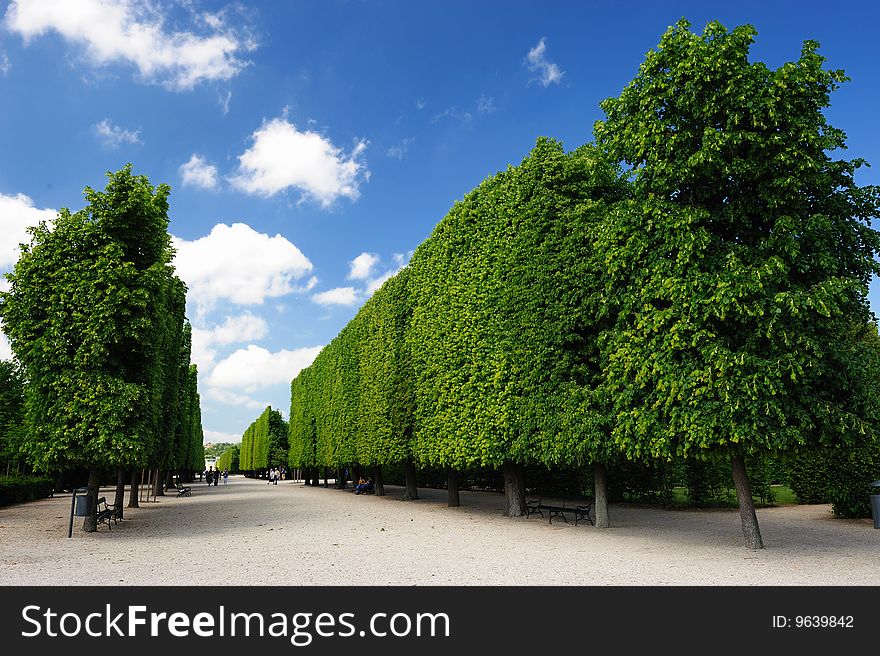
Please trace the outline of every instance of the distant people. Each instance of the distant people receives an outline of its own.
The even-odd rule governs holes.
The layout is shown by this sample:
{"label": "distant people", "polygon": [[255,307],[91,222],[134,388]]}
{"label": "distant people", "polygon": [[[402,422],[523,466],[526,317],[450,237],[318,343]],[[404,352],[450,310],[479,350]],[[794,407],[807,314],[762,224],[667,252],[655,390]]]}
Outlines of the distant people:
{"label": "distant people", "polygon": [[282,481],[285,480],[286,476],[286,469],[283,467],[281,467],[280,470],[280,477]]}
{"label": "distant people", "polygon": [[354,489],[355,494],[363,494],[366,484],[366,482],[363,477],[360,477]]}
{"label": "distant people", "polygon": [[373,492],[374,490],[374,484],[371,478],[369,477],[368,477],[365,483],[364,490],[363,488],[363,493],[364,493],[368,494]]}
{"label": "distant people", "polygon": [[210,467],[207,471],[205,477],[208,486],[211,486],[213,482],[214,473],[213,471],[213,467]]}
{"label": "distant people", "polygon": [[217,486],[219,482],[221,475],[221,473],[219,469],[215,471],[214,476],[214,480],[213,482],[214,486]]}
{"label": "distant people", "polygon": [[229,472],[228,470],[224,470],[223,475],[223,479],[224,485],[229,483],[228,482]]}
{"label": "distant people", "polygon": [[274,477],[275,473],[275,469],[271,468],[267,470],[267,485],[268,485],[272,484]]}

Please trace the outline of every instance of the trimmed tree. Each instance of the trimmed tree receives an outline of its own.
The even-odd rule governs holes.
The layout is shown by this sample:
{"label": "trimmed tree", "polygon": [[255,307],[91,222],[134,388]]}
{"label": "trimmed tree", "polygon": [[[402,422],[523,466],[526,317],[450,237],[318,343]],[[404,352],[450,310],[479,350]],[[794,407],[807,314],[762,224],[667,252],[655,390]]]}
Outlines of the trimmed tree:
{"label": "trimmed tree", "polygon": [[763,547],[743,457],[750,452],[798,450],[812,444],[853,445],[876,433],[878,405],[857,383],[873,360],[859,344],[858,333],[871,319],[866,296],[880,242],[869,222],[880,206],[877,188],[856,186],[853,174],[864,162],[832,159],[830,153],[845,147],[844,133],[828,125],[821,111],[829,105],[831,92],[846,79],[842,71],[826,70],[816,42],[805,42],[799,59],[773,70],[748,58],[756,31],[748,25],[729,31],[715,21],[695,35],[684,20],[668,30],[620,96],[602,103],[607,119],[595,125],[596,140],[613,158],[630,166],[634,195],[604,226],[597,242],[608,267],[608,286],[618,297],[616,324],[603,338],[604,391],[614,413],[613,439],[632,458],[698,457],[714,451],[730,457],[747,547]]}
{"label": "trimmed tree", "polygon": [[26,412],[29,431],[26,448],[35,468],[46,471],[77,467],[88,467],[92,514],[84,521],[84,531],[96,530],[96,503],[100,471],[109,467],[139,467],[158,458],[157,436],[161,435],[167,360],[162,353],[170,321],[177,322],[162,312],[175,284],[167,216],[169,188],[164,184],[154,189],[145,177],[132,175],[130,165],[111,175],[105,191],[85,190],[87,208],[73,214],[65,207],[51,225],[44,222],[30,230],[31,242],[24,245],[13,274],[8,275],[11,291],[0,294],[0,313],[14,352],[25,369],[28,378]]}

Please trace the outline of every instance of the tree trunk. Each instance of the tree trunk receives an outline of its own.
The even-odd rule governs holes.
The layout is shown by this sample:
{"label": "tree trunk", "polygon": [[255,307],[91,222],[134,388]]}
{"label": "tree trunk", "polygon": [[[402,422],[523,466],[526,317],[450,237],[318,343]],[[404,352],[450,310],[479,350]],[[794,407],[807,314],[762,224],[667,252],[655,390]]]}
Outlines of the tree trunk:
{"label": "tree trunk", "polygon": [[125,487],[125,469],[119,466],[117,473],[117,485],[114,503],[117,510],[117,519],[123,519],[123,511]]}
{"label": "tree trunk", "polygon": [[140,479],[140,471],[136,469],[133,469],[130,484],[130,488],[128,506],[130,508],[135,508],[139,507],[138,490]]}
{"label": "tree trunk", "polygon": [[419,498],[416,481],[416,469],[413,463],[409,458],[404,462],[405,478],[405,489],[403,499],[407,501],[420,499]]}
{"label": "tree trunk", "polygon": [[89,468],[88,488],[89,506],[90,512],[84,519],[82,530],[86,532],[95,532],[97,529],[97,502],[99,490],[100,478],[100,471],[96,468]]}
{"label": "tree trunk", "polygon": [[159,496],[165,496],[164,487],[164,477],[162,476],[162,472],[158,467],[155,471],[155,478],[154,497]]}
{"label": "tree trunk", "polygon": [[329,485],[329,470],[328,466],[323,468],[324,480],[324,486],[326,489]]}
{"label": "tree trunk", "polygon": [[314,467],[312,473],[312,484],[315,488],[320,486],[320,471],[318,467]]}
{"label": "tree trunk", "polygon": [[382,477],[382,465],[376,465],[374,469],[374,494],[377,496],[385,496],[384,484]]}
{"label": "tree trunk", "polygon": [[732,458],[732,466],[734,482],[736,488],[739,505],[742,526],[746,547],[753,550],[763,549],[763,545],[747,473],[743,455],[737,452]]}
{"label": "tree trunk", "polygon": [[522,465],[507,460],[503,465],[506,505],[504,515],[514,517],[522,516],[526,514],[526,506],[524,474]]}
{"label": "tree trunk", "polygon": [[128,492],[128,508],[140,508],[141,506],[140,502],[138,499],[139,488],[141,483],[141,469],[131,469],[131,487]]}
{"label": "tree trunk", "polygon": [[447,472],[448,507],[456,507],[460,506],[459,485],[459,475],[457,470],[449,468]]}
{"label": "tree trunk", "polygon": [[610,528],[610,520],[608,502],[608,491],[607,472],[603,463],[596,462],[593,464],[594,482],[594,506],[596,519],[594,524],[598,528]]}
{"label": "tree trunk", "polygon": [[167,489],[174,485],[173,477],[174,473],[173,470],[169,469],[165,477],[165,481],[164,488]]}

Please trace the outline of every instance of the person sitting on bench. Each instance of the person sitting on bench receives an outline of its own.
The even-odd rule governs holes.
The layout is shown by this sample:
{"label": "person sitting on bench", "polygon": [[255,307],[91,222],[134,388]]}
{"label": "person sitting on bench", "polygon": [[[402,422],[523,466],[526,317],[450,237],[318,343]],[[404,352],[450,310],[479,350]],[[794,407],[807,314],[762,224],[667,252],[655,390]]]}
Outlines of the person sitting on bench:
{"label": "person sitting on bench", "polygon": [[363,477],[360,477],[356,486],[354,490],[355,494],[362,494],[366,485],[366,482]]}

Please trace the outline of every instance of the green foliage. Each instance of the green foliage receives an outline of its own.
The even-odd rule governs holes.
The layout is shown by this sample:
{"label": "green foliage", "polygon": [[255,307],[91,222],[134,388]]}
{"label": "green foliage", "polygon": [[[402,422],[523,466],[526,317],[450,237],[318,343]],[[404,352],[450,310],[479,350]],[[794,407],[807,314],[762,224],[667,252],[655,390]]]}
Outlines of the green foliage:
{"label": "green foliage", "polygon": [[228,471],[234,473],[240,472],[240,446],[237,444],[233,444],[227,446],[219,456],[216,462],[216,469],[223,471]]}
{"label": "green foliage", "polygon": [[782,451],[805,444],[857,444],[876,431],[878,416],[876,384],[865,375],[875,367],[874,357],[860,342],[859,333],[871,317],[866,298],[868,282],[877,271],[878,233],[867,225],[880,206],[877,188],[856,186],[853,177],[862,161],[832,160],[829,153],[844,147],[844,133],[828,125],[822,113],[832,92],[845,78],[841,72],[824,70],[815,42],[806,42],[799,60],[774,70],[748,60],[754,32],[748,25],[730,31],[712,22],[701,35],[691,33],[684,20],[668,31],[620,97],[601,103],[608,119],[595,125],[596,140],[614,158],[632,167],[633,199],[621,205],[597,233],[596,246],[607,266],[606,290],[617,302],[615,326],[602,336],[603,390],[614,416],[613,440],[631,458],[703,456],[707,451]]}
{"label": "green foliage", "polygon": [[283,421],[280,411],[274,410],[269,405],[249,427],[243,437],[241,445],[241,460],[239,464],[243,470],[254,471],[282,465],[287,462],[289,451],[289,429],[287,423]]}
{"label": "green foliage", "polygon": [[418,248],[409,267],[413,315],[406,335],[416,382],[414,454],[421,463],[462,468],[499,465],[505,461],[583,464],[606,456],[602,419],[593,400],[594,378],[597,372],[593,355],[599,327],[598,266],[592,254],[591,229],[609,210],[608,204],[624,193],[615,169],[596,151],[588,146],[567,154],[558,142],[542,138],[523,162],[487,180],[453,207],[428,240]]}
{"label": "green foliage", "polygon": [[292,467],[296,468],[313,466],[317,464],[317,455],[316,451],[317,437],[316,420],[314,414],[318,409],[315,386],[312,382],[313,372],[312,367],[307,367],[291,382],[291,404],[289,428],[289,447],[288,464]]}
{"label": "green foliage", "polygon": [[22,454],[25,436],[24,416],[25,396],[25,382],[24,373],[18,363],[12,360],[0,360],[0,462],[17,461]]}
{"label": "green foliage", "polygon": [[[590,462],[606,462],[612,486],[624,499],[672,502],[674,488],[684,485],[694,505],[723,504],[731,491],[731,456],[746,455],[754,495],[770,504],[770,483],[789,476],[780,456],[817,447],[866,448],[875,438],[880,417],[880,346],[867,301],[867,285],[879,269],[880,235],[869,226],[880,208],[879,190],[855,185],[854,174],[864,162],[831,159],[831,154],[845,147],[844,133],[828,125],[822,113],[844,74],[826,70],[813,42],[805,43],[799,60],[774,70],[748,59],[754,31],[749,25],[729,31],[715,22],[695,35],[684,20],[668,31],[620,97],[602,102],[607,118],[594,126],[597,144],[566,153],[558,142],[542,138],[524,161],[486,180],[450,210],[402,271],[385,283],[318,357],[292,381],[288,463],[294,467],[386,464],[390,482],[404,460],[414,459],[430,479],[441,479],[447,466],[467,472],[493,471],[508,460],[528,465],[539,489],[582,490],[591,482]],[[246,431],[241,463],[256,454]]]}
{"label": "green foliage", "polygon": [[358,397],[356,448],[358,462],[368,465],[402,462],[411,457],[410,442],[413,434],[414,384],[409,352],[405,343],[405,335],[411,312],[408,290],[409,269],[404,269],[385,283],[366,303],[358,314],[361,328],[357,354],[358,362]]}
{"label": "green foliage", "polygon": [[880,444],[873,442],[852,450],[826,449],[802,453],[792,456],[788,463],[790,474],[790,486],[800,503],[832,503],[832,513],[839,517],[870,517],[869,496],[878,492],[870,487],[870,483],[880,479]]}
{"label": "green foliage", "polygon": [[789,484],[800,503],[811,504],[828,503],[828,489],[830,484],[827,464],[830,454],[823,450],[812,450],[807,452],[791,456],[788,462],[789,478]]}
{"label": "green foliage", "polygon": [[50,478],[35,476],[2,476],[0,480],[0,506],[49,497],[53,489],[53,482]]}
{"label": "green foliage", "polygon": [[54,222],[34,226],[12,274],[7,274],[11,290],[0,294],[0,313],[14,353],[27,373],[25,454],[36,469],[47,471],[78,467],[124,466],[179,466],[182,446],[177,440],[180,410],[181,360],[190,358],[184,332],[185,286],[174,274],[167,213],[169,188],[163,184],[154,189],[144,176],[135,176],[130,165],[111,175],[105,191],[85,188],[86,208],[75,213],[63,208]]}
{"label": "green foliage", "polygon": [[214,443],[209,445],[205,445],[205,457],[219,457],[228,450],[236,444],[229,442],[221,442],[219,443]]}

